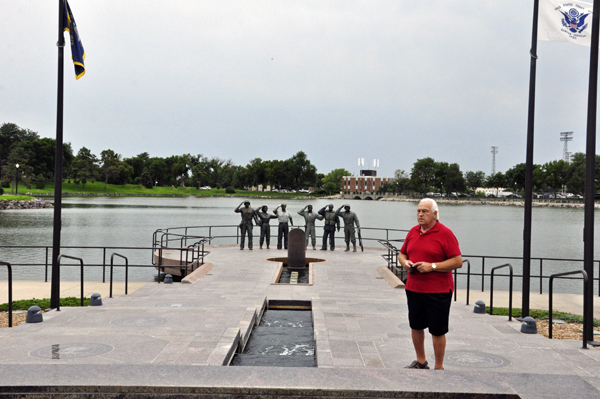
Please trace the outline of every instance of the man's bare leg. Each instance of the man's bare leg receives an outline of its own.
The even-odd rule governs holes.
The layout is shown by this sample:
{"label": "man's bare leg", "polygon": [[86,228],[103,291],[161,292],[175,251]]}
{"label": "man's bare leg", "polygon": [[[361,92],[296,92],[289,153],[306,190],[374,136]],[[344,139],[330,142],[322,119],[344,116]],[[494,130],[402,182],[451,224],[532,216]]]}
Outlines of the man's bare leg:
{"label": "man's bare leg", "polygon": [[[446,342],[446,335],[438,336],[432,336],[433,345],[435,357],[435,369],[443,369],[443,363],[445,354]],[[413,339],[414,342],[414,336]]]}
{"label": "man's bare leg", "polygon": [[412,329],[411,331],[412,339],[416,354],[418,362],[422,364],[426,362],[425,346],[424,345],[425,338],[425,334],[424,330],[418,330]]}

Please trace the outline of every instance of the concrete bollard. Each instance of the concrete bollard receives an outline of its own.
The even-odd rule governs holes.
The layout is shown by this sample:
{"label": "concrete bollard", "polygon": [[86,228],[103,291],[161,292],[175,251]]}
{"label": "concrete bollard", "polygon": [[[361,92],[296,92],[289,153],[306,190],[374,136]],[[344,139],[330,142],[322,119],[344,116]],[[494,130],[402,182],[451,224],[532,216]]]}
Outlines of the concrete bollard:
{"label": "concrete bollard", "polygon": [[531,334],[537,334],[537,329],[536,320],[529,316],[523,319],[523,323],[521,326],[521,331],[522,333]]}
{"label": "concrete bollard", "polygon": [[100,294],[99,293],[95,293],[91,295],[90,302],[89,306],[102,306],[102,299]]}
{"label": "concrete bollard", "polygon": [[485,302],[480,300],[476,302],[473,312],[479,314],[486,314],[486,309]]}
{"label": "concrete bollard", "polygon": [[173,279],[172,275],[168,274],[166,275],[165,275],[164,279],[164,283],[167,284],[171,284],[173,283]]}
{"label": "concrete bollard", "polygon": [[32,306],[28,309],[26,319],[26,323],[34,323],[43,322],[43,316],[41,312],[41,308],[38,306]]}

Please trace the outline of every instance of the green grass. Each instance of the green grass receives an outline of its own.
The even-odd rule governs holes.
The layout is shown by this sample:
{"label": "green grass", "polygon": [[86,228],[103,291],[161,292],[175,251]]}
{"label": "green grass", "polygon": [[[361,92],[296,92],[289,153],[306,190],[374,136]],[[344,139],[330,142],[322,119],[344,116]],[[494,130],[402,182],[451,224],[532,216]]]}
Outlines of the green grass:
{"label": "green grass", "polygon": [[[559,319],[564,321],[568,323],[583,323],[583,317],[569,313],[553,311],[553,320]],[[530,316],[537,320],[547,320],[549,317],[549,311],[545,310],[530,310],[529,315]],[[494,307],[493,315],[508,316],[509,310],[508,308]],[[516,318],[522,316],[522,309],[518,308],[512,308],[512,316]],[[593,319],[594,326],[600,326],[600,320],[596,319]],[[486,309],[486,313],[490,314],[489,313],[489,305]]]}
{"label": "green grass", "polygon": [[[32,306],[38,306],[42,309],[50,308],[50,298],[40,299],[33,298],[28,300],[21,300],[13,301],[13,311],[18,310],[28,310]],[[81,298],[72,297],[60,298],[60,306],[69,307],[79,307],[81,302]],[[0,304],[0,311],[8,311],[8,303]],[[84,306],[88,306],[91,298],[84,298]]]}
{"label": "green grass", "polygon": [[[104,182],[87,182],[84,189],[82,184],[75,184],[72,180],[63,182],[62,193],[69,193],[113,194],[146,195],[161,195],[166,196],[177,195],[224,196],[238,196],[249,197],[263,196],[280,197],[304,197],[309,194],[303,193],[277,193],[254,191],[236,190],[236,194],[227,194],[224,189],[199,190],[194,187],[165,187],[157,186],[149,189],[139,185],[114,185],[108,184],[105,191]],[[31,188],[24,188],[23,190],[34,195],[54,194],[54,183],[47,183],[43,189]]]}
{"label": "green grass", "polygon": [[21,201],[26,200],[30,200],[34,198],[35,197],[23,195],[14,196],[16,195],[9,195],[3,194],[5,195],[0,196],[0,200],[8,200],[12,201],[17,200]]}

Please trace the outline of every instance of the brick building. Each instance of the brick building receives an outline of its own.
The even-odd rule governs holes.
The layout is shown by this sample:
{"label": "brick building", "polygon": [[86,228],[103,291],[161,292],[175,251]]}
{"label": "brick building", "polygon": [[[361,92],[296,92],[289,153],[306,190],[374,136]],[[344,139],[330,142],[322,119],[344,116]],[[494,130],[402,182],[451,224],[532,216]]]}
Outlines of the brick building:
{"label": "brick building", "polygon": [[378,191],[381,185],[387,182],[391,183],[396,180],[393,178],[377,177],[375,171],[361,171],[361,176],[347,176],[343,177],[343,192],[357,192],[361,193],[367,191],[372,193]]}

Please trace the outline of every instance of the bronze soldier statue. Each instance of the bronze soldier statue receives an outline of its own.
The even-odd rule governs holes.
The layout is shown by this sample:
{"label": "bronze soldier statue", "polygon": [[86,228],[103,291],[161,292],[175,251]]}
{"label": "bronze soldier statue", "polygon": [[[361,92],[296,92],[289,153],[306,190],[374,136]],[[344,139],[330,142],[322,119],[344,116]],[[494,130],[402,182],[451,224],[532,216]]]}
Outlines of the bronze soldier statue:
{"label": "bronze soldier statue", "polygon": [[302,210],[297,213],[305,218],[305,222],[306,246],[308,248],[309,236],[311,236],[312,245],[314,250],[316,250],[316,241],[315,220],[323,220],[323,216],[317,213],[314,213],[312,205],[306,205]]}
{"label": "bronze soldier statue", "polygon": [[261,227],[260,240],[260,249],[263,249],[263,244],[266,238],[266,248],[269,249],[270,241],[270,219],[276,219],[277,217],[275,214],[267,214],[268,208],[265,204],[256,212],[258,217],[258,223]]}
{"label": "bronze soldier statue", "polygon": [[335,248],[334,238],[336,226],[339,233],[340,227],[340,223],[339,218],[336,214],[334,210],[334,206],[335,205],[331,204],[326,207],[324,207],[318,211],[319,215],[320,215],[324,218],[325,222],[324,228],[323,243],[321,250],[327,250],[327,238],[329,237],[330,250],[333,251]]}
{"label": "bronze soldier statue", "polygon": [[[289,225],[293,226],[293,221],[290,213],[286,209],[286,204],[282,204],[276,208],[275,207],[274,213],[277,217],[279,221],[277,249],[282,249],[282,241],[283,239],[284,249],[288,249],[288,241]],[[281,208],[281,210],[278,209]]]}
{"label": "bronze soldier statue", "polygon": [[[346,247],[345,251],[349,251],[349,242],[351,241],[353,245],[353,252],[356,252],[356,241],[354,225],[356,224],[356,228],[360,234],[360,226],[359,221],[355,213],[350,211],[350,205],[343,205],[336,211],[336,215],[341,217],[344,221],[344,231],[345,237]],[[342,212],[342,208],[346,209]]]}
{"label": "bronze soldier statue", "polygon": [[[255,211],[250,207],[250,201],[245,200],[233,211],[237,213],[241,213],[241,222],[239,226],[241,231],[240,250],[244,250],[245,238],[247,232],[248,238],[248,249],[252,251],[252,243],[253,239],[252,235],[253,219],[258,222],[257,216]],[[244,205],[244,207],[241,206]]]}

